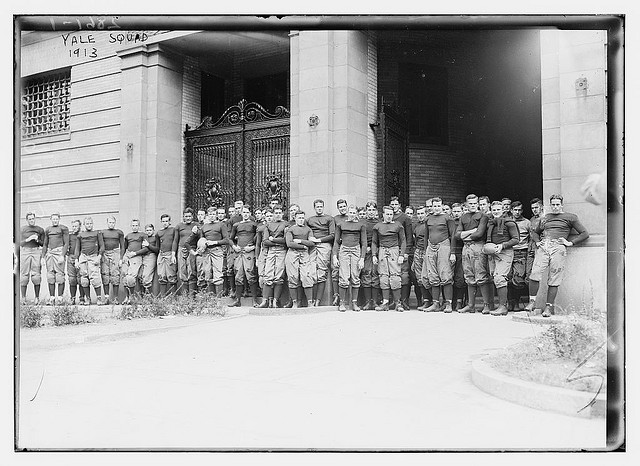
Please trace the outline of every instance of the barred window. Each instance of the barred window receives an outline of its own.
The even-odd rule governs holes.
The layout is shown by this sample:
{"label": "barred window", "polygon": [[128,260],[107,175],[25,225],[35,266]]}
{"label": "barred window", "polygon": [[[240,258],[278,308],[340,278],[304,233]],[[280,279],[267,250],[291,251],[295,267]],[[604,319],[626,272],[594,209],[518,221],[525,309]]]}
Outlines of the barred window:
{"label": "barred window", "polygon": [[70,70],[59,73],[28,79],[23,90],[22,101],[22,134],[23,138],[47,135],[68,131],[70,115]]}

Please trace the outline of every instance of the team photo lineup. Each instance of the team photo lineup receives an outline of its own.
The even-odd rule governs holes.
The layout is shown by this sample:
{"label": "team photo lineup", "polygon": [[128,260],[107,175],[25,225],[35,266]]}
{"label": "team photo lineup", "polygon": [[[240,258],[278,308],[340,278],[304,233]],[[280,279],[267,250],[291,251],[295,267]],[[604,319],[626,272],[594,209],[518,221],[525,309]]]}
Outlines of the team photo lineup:
{"label": "team photo lineup", "polygon": [[[21,228],[20,255],[21,304],[26,304],[28,283],[33,283],[36,304],[40,304],[41,275],[46,275],[49,296],[44,305],[91,304],[91,288],[95,289],[96,304],[130,304],[145,293],[159,297],[206,292],[234,299],[228,306],[241,306],[241,297],[251,297],[255,308],[272,308],[332,305],[344,310],[409,311],[412,288],[420,311],[469,313],[478,312],[499,316],[522,310],[548,317],[554,314],[554,302],[562,279],[568,248],[590,236],[575,214],[563,212],[563,196],[552,194],[547,209],[540,198],[530,200],[531,220],[523,217],[523,203],[506,198],[493,202],[486,196],[468,195],[463,202],[446,204],[438,197],[427,199],[424,205],[403,208],[395,195],[380,209],[373,200],[359,208],[343,199],[337,200],[337,216],[326,215],[324,200],[316,199],[309,214],[294,203],[286,209],[275,200],[254,210],[240,199],[230,207],[185,208],[180,222],[173,226],[170,214],[160,215],[160,228],[132,219],[128,234],[116,227],[116,217],[107,217],[107,228],[97,229],[91,217],[71,221],[70,228],[60,223],[60,215],[54,212],[46,229],[37,225],[34,212],[26,213],[27,224]],[[539,284],[546,275],[547,288],[543,309],[536,306]],[[327,280],[331,281],[329,299],[324,299]],[[124,286],[124,299],[119,303],[120,285]],[[70,299],[64,296],[68,281]]]}

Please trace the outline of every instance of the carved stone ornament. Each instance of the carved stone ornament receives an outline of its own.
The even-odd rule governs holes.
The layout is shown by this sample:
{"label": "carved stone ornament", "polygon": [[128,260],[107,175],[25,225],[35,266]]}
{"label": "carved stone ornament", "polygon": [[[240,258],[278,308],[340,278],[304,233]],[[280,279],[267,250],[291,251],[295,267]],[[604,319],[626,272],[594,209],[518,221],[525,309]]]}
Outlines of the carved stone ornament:
{"label": "carved stone ornament", "polygon": [[266,195],[266,202],[268,203],[273,200],[277,200],[279,204],[282,203],[282,196],[283,186],[282,175],[278,173],[273,172],[265,176],[265,182],[264,186]]}

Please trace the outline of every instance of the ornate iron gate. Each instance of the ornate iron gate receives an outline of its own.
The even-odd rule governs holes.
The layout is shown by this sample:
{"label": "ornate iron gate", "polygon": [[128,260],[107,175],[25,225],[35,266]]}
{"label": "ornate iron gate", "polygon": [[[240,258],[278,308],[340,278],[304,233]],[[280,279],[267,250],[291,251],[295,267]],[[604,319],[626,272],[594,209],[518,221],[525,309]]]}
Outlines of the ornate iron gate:
{"label": "ornate iron gate", "polygon": [[186,205],[196,209],[205,208],[211,205],[232,205],[235,200],[242,200],[250,204],[252,208],[266,204],[272,199],[276,199],[285,206],[289,203],[289,111],[278,105],[274,113],[270,113],[257,103],[248,103],[243,99],[238,104],[228,108],[215,123],[211,117],[206,117],[198,127],[191,131],[188,126],[185,135],[187,162]]}
{"label": "ornate iron gate", "polygon": [[409,205],[409,142],[408,123],[401,116],[388,105],[383,104],[379,116],[379,132],[381,152],[379,167],[381,185],[378,190],[379,196],[378,201],[379,207],[388,203],[391,196],[398,196],[402,206]]}

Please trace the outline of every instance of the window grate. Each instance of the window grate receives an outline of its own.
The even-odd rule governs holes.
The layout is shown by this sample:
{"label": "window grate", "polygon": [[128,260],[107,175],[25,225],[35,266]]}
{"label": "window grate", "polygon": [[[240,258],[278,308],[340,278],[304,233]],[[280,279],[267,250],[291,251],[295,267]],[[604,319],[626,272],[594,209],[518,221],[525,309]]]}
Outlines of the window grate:
{"label": "window grate", "polygon": [[23,90],[22,101],[22,138],[27,138],[64,132],[69,130],[70,110],[70,72],[65,72],[49,75],[28,80]]}

